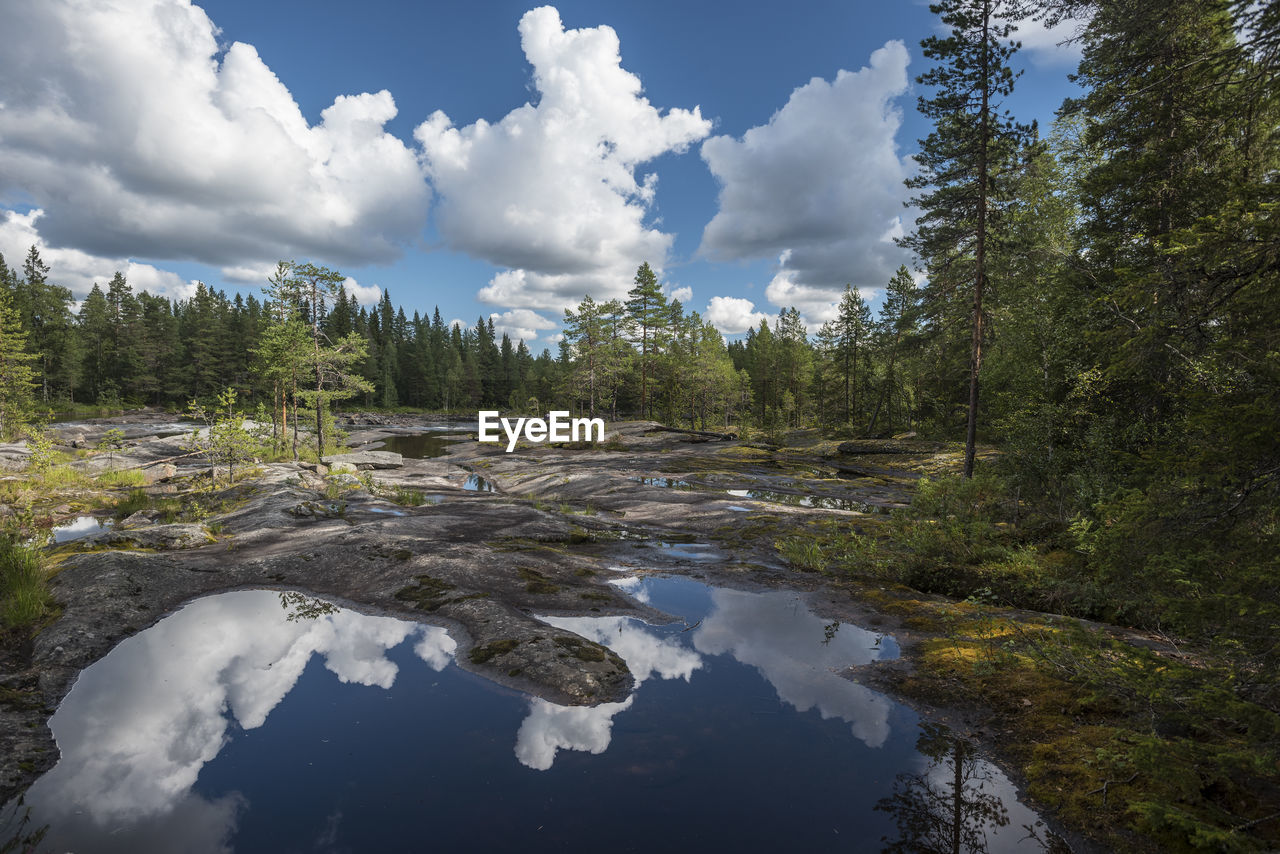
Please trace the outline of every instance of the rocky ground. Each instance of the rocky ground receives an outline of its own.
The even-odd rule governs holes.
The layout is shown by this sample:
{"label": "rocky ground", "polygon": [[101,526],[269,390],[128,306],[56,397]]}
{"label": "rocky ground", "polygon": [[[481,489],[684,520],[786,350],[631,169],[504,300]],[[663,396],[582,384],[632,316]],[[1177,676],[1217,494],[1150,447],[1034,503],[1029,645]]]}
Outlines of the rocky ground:
{"label": "rocky ground", "polygon": [[[55,548],[52,591],[62,613],[24,649],[10,652],[0,680],[0,804],[57,762],[47,720],[81,671],[120,642],[196,597],[240,587],[304,591],[361,611],[394,615],[448,626],[460,644],[459,663],[490,679],[565,704],[592,704],[625,698],[633,683],[623,661],[603,647],[540,622],[535,614],[626,614],[668,620],[606,583],[610,566],[673,571],[744,587],[784,585],[819,590],[820,581],[787,568],[774,546],[778,538],[820,520],[835,519],[855,525],[874,521],[908,500],[910,483],[922,473],[952,464],[953,451],[913,442],[837,444],[800,434],[784,452],[731,440],[660,431],[651,421],[615,424],[600,448],[523,445],[508,455],[500,445],[458,440],[440,458],[408,459],[381,449],[388,438],[433,422],[406,416],[359,419],[348,427],[353,452],[317,463],[267,463],[231,487],[211,485],[207,464],[187,453],[173,416],[155,414],[63,424],[54,433],[67,449],[94,447],[112,427],[126,431],[126,448],[73,461],[84,469],[139,468],[158,507],[141,509],[111,529]],[[829,591],[817,598],[834,619],[878,621],[864,606]],[[0,466],[20,468],[28,450],[12,445],[0,449]]]}

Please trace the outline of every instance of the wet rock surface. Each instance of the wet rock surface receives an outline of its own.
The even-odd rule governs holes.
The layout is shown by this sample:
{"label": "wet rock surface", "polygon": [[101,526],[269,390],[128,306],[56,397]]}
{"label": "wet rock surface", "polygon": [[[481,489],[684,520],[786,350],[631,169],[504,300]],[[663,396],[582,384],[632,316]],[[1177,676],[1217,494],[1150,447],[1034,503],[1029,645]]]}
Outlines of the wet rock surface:
{"label": "wet rock surface", "polygon": [[[61,546],[51,589],[63,613],[25,649],[25,661],[0,675],[0,802],[22,789],[56,761],[57,751],[45,723],[80,672],[120,642],[197,597],[242,587],[305,591],[362,612],[393,615],[449,627],[460,644],[458,663],[496,681],[561,704],[593,704],[623,700],[634,682],[624,662],[601,645],[538,620],[534,615],[631,615],[658,622],[671,620],[607,583],[613,569],[678,572],[746,587],[819,585],[785,570],[774,547],[775,536],[815,518],[853,519],[906,503],[912,472],[863,455],[857,465],[880,462],[888,474],[849,476],[836,449],[814,446],[812,455],[785,457],[735,440],[705,444],[700,436],[662,431],[653,422],[629,422],[611,426],[602,446],[522,446],[509,455],[496,445],[459,440],[443,456],[418,460],[375,450],[327,457],[324,464],[284,463],[261,466],[253,477],[219,493],[200,493],[218,509],[201,521],[161,524],[152,513],[133,514],[123,525]],[[207,465],[185,454],[182,436],[138,436],[114,455],[114,467],[164,465],[168,489],[186,490],[207,476]],[[110,428],[110,419],[74,425],[88,440]],[[804,505],[788,498],[828,497],[832,505]],[[390,465],[359,472],[333,472],[348,465]],[[389,434],[372,428],[359,436],[366,443]],[[106,458],[100,455],[80,461],[88,466]]]}

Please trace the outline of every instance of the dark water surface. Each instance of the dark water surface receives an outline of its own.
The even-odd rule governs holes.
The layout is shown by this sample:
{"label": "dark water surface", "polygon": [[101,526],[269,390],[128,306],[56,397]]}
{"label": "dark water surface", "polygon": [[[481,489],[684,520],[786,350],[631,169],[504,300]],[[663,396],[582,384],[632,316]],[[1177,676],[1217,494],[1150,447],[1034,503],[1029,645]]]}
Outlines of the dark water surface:
{"label": "dark water surface", "polygon": [[452,434],[434,431],[418,433],[393,435],[380,440],[383,444],[380,450],[398,453],[408,459],[427,459],[442,456],[448,452],[451,444],[466,439],[465,435]]}
{"label": "dark water surface", "polygon": [[466,851],[875,851],[895,842],[912,851],[950,850],[952,817],[959,808],[966,851],[1043,850],[1025,827],[1038,824],[1003,774],[888,697],[838,675],[847,667],[898,655],[893,638],[821,619],[794,593],[718,590],[687,579],[631,576],[615,579],[617,586],[681,619],[663,627],[619,617],[548,617],[546,622],[607,644],[626,660],[639,684],[627,700],[591,708],[561,706],[499,687],[454,665],[456,643],[443,629],[338,609],[296,594],[241,590],[198,600],[131,639],[83,672],[51,722],[63,759],[27,793],[35,825],[51,825],[42,850],[91,852]]}

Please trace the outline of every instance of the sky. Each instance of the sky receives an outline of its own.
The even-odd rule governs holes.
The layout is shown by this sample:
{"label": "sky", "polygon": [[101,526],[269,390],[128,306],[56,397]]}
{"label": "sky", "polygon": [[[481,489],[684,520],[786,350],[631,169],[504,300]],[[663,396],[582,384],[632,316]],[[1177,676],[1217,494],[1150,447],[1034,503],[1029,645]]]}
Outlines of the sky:
{"label": "sky", "polygon": [[[404,2],[114,0],[0,0],[5,46],[0,53],[0,253],[15,268],[36,244],[56,281],[80,298],[120,270],[134,288],[183,299],[198,280],[228,293],[258,294],[278,260],[310,261],[340,270],[361,302],[371,305],[386,291],[397,306],[473,325],[481,316],[538,351],[556,340],[564,311],[590,293],[597,301],[626,295],[641,262],[650,263],[667,293],[732,337],[789,306],[797,307],[812,330],[829,318],[846,283],[876,304],[886,281],[910,256],[892,241],[913,224],[904,182],[928,125],[916,111],[917,77],[929,67],[918,42],[942,30],[925,3],[840,0],[773,2],[566,0],[549,7],[511,0]],[[1024,71],[1006,108],[1047,132],[1080,56],[1063,33],[1029,22],[1014,64]]]}

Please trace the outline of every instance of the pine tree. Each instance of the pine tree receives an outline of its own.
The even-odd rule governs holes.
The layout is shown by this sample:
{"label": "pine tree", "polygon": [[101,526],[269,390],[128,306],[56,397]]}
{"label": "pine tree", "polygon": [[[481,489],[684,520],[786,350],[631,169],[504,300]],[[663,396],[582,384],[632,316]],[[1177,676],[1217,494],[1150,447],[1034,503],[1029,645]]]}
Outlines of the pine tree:
{"label": "pine tree", "polygon": [[931,97],[920,97],[919,110],[935,123],[933,132],[920,143],[921,174],[906,181],[909,188],[929,190],[911,201],[923,211],[915,231],[901,242],[915,251],[928,267],[931,292],[943,295],[968,288],[970,328],[969,385],[964,473],[969,478],[973,472],[979,399],[979,383],[985,338],[983,300],[987,285],[988,253],[999,210],[1010,198],[1006,173],[1035,129],[1015,123],[1001,107],[1001,99],[1011,94],[1016,76],[1008,64],[1019,43],[1008,41],[1015,28],[1011,22],[1025,14],[1019,0],[944,0],[929,7],[950,29],[950,35],[929,37],[921,41],[925,56],[939,63],[916,81],[935,90]]}

